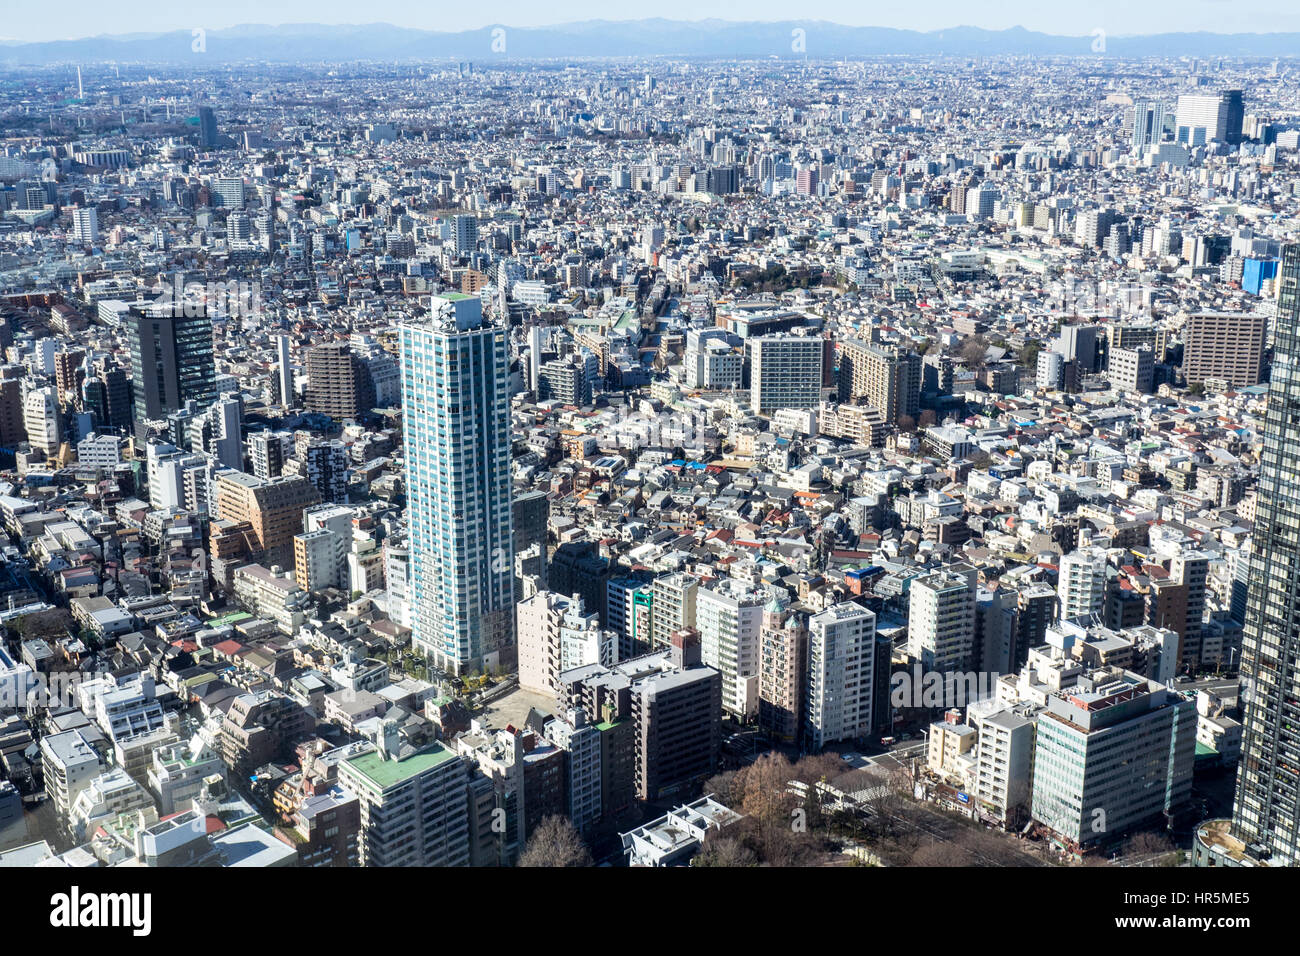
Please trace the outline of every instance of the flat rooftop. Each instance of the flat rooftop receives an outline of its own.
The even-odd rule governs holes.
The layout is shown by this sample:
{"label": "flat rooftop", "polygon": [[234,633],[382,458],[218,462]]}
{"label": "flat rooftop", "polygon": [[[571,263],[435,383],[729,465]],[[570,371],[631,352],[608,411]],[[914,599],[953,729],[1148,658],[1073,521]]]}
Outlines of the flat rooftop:
{"label": "flat rooftop", "polygon": [[437,767],[451,760],[456,759],[456,755],[441,744],[436,743],[427,748],[400,759],[386,759],[376,750],[348,759],[344,762],[365,779],[382,791],[398,785],[422,773]]}

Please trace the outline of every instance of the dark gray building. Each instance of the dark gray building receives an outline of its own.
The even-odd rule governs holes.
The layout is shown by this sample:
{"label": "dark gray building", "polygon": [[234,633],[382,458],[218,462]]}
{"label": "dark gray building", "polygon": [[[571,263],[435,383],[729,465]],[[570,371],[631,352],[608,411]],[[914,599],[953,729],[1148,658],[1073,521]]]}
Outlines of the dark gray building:
{"label": "dark gray building", "polygon": [[[171,307],[145,309],[133,307],[128,315],[136,432],[139,437],[144,438],[147,421],[161,421],[193,401],[204,407],[216,400],[215,370],[212,322],[205,310],[196,310],[176,304]],[[203,314],[186,314],[195,311]]]}

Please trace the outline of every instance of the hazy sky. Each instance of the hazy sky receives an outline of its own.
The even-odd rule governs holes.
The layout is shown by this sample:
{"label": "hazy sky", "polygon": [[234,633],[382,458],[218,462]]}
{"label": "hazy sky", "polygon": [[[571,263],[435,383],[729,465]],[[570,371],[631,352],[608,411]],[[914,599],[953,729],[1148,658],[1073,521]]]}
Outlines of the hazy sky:
{"label": "hazy sky", "polygon": [[10,3],[0,24],[0,37],[12,41],[40,41],[110,34],[161,32],[199,27],[212,30],[244,23],[387,23],[433,30],[455,31],[492,25],[539,26],[589,19],[625,20],[648,16],[687,20],[711,17],[732,20],[796,21],[798,11],[835,23],[931,30],[967,25],[996,29],[1017,26],[1048,33],[1082,36],[1100,28],[1113,35],[1184,31],[1261,33],[1300,31],[1300,5],[1293,0],[1105,0],[1068,4],[1029,0],[928,0],[922,3],[865,4],[860,0],[829,0],[807,7],[784,0],[747,0],[743,4],[713,0],[661,0],[657,5],[615,5],[606,0],[558,0],[549,4],[530,0],[496,0],[488,4],[456,3],[435,0],[224,0],[220,3],[191,5],[149,0],[107,3],[102,0],[67,0],[52,7],[36,3]]}

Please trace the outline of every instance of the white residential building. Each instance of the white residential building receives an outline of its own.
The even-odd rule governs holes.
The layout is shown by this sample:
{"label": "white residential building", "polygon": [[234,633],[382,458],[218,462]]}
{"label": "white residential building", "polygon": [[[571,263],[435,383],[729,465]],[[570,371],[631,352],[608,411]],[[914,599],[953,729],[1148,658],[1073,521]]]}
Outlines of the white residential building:
{"label": "white residential building", "polygon": [[1089,619],[1103,612],[1105,603],[1107,555],[1103,549],[1086,546],[1060,558],[1058,582],[1058,596],[1061,620]]}
{"label": "white residential building", "polygon": [[118,436],[104,434],[100,435],[92,432],[77,443],[77,458],[79,463],[92,467],[111,469],[122,461],[122,439]]}
{"label": "white residential building", "polygon": [[974,649],[976,614],[974,570],[964,566],[955,567],[911,581],[909,588],[908,654],[927,670],[946,674],[969,670]]}
{"label": "white residential building", "polygon": [[584,613],[583,603],[579,595],[566,596],[543,590],[516,605],[516,623],[520,686],[525,689],[553,695],[559,687],[558,676],[565,671],[591,664],[613,665],[618,659],[618,642],[616,633],[600,627],[598,613]]}
{"label": "white residential building", "polygon": [[580,833],[589,830],[601,816],[602,788],[601,733],[588,721],[584,710],[578,708],[567,711],[563,719],[554,719],[545,724],[545,736],[566,753],[566,790],[568,801],[567,816]]}
{"label": "white residential building", "polygon": [[700,634],[702,662],[722,673],[722,707],[732,716],[745,720],[757,716],[758,698],[760,632],[764,607],[773,595],[768,589],[751,587],[732,578],[710,588],[700,589],[696,596],[696,627]]}
{"label": "white residential building", "polygon": [[67,820],[78,796],[104,768],[104,760],[80,729],[76,729],[43,737],[41,741],[42,766],[45,790],[61,818]]}
{"label": "white residential building", "polygon": [[856,739],[868,735],[872,724],[876,618],[873,612],[853,602],[846,602],[829,607],[810,618],[808,624],[808,663],[805,723],[806,745],[815,750],[835,741]]}
{"label": "white residential building", "polygon": [[825,340],[814,336],[776,335],[748,339],[750,367],[751,409],[757,413],[770,413],[781,408],[817,408],[821,400]]}

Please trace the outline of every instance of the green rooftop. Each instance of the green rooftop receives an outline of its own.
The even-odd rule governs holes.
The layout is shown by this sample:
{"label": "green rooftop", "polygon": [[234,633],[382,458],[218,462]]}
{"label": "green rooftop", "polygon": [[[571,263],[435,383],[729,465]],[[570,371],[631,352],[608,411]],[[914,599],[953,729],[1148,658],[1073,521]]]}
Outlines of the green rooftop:
{"label": "green rooftop", "polygon": [[239,611],[231,613],[212,619],[208,622],[208,626],[213,627],[219,627],[228,624],[238,623],[252,618],[252,615],[247,612]]}
{"label": "green rooftop", "polygon": [[382,791],[396,786],[456,758],[456,754],[440,744],[436,743],[403,759],[384,759],[377,750],[346,760],[346,764],[367,781]]}

